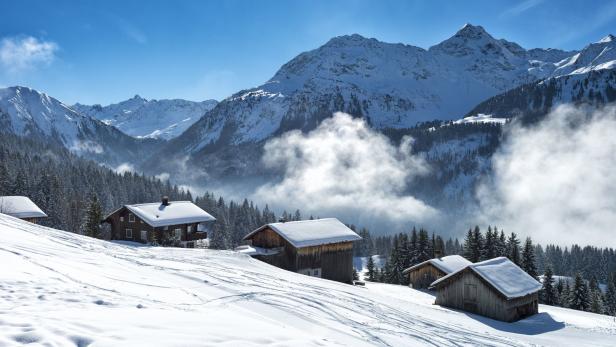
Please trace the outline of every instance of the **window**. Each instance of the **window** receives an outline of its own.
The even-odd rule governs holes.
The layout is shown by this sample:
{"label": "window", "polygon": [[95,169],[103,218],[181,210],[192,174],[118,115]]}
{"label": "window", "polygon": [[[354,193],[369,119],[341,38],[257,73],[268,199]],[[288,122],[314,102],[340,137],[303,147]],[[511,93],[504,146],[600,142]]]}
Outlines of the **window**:
{"label": "window", "polygon": [[177,240],[181,239],[181,234],[182,230],[179,228],[175,229],[174,230],[174,238],[179,239]]}
{"label": "window", "polygon": [[129,222],[135,222],[135,216],[131,213],[129,213]]}
{"label": "window", "polygon": [[122,216],[120,216],[120,222],[124,222],[124,217]]}
{"label": "window", "polygon": [[192,227],[193,226],[189,225],[187,227],[187,232],[190,233],[192,232]]}
{"label": "window", "polygon": [[141,240],[146,241],[148,240],[148,234],[146,230],[142,230],[141,233]]}
{"label": "window", "polygon": [[132,239],[132,229],[126,229],[126,238],[128,239]]}

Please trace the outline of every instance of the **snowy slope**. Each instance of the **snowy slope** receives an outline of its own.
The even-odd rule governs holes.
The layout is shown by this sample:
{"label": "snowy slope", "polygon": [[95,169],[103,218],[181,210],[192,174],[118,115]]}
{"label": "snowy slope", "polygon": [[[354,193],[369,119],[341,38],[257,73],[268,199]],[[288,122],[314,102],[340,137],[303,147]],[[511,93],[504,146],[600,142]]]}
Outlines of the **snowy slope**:
{"label": "snowy slope", "polygon": [[434,306],[432,295],[401,286],[369,284],[365,288],[352,286],[287,272],[231,251],[139,247],[106,242],[34,225],[0,214],[0,262],[3,266],[0,272],[0,346],[15,346],[30,343],[36,345],[157,346],[162,345],[191,346],[195,345],[356,346],[380,345],[391,346],[479,346],[527,346],[532,345],[577,346],[581,345],[610,346],[616,337],[616,323],[609,317],[562,309],[540,306],[541,314],[513,324],[499,322]]}
{"label": "snowy slope", "polygon": [[97,105],[92,106],[76,104],[71,107],[81,113],[102,121],[117,128],[126,134],[135,137],[170,139],[179,135],[217,104],[217,100],[208,100],[201,102],[194,102],[180,99],[162,100],[147,100],[137,95],[131,99],[115,104],[105,106]]}
{"label": "snowy slope", "polygon": [[135,161],[156,144],[153,140],[146,141],[138,140],[126,135],[112,127],[75,111],[61,102],[48,95],[26,87],[11,87],[0,89],[0,132],[7,132],[22,136],[26,136],[53,141],[63,145],[74,153],[108,163],[112,164],[124,161]]}

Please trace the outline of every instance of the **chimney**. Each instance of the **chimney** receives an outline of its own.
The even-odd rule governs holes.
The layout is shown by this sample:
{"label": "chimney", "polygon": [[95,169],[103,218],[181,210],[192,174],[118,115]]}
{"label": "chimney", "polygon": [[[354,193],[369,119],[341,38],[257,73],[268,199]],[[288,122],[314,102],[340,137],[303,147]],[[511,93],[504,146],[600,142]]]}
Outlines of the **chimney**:
{"label": "chimney", "polygon": [[162,205],[164,206],[168,206],[169,204],[169,200],[168,196],[163,196],[162,199]]}

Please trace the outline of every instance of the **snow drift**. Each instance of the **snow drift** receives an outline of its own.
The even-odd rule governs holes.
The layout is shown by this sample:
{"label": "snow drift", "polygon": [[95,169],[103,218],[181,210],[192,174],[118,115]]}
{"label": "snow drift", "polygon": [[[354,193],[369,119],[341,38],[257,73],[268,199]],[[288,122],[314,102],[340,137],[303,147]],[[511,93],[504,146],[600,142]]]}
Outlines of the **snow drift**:
{"label": "snow drift", "polygon": [[0,214],[0,346],[24,345],[80,346],[239,345],[313,346],[320,345],[449,346],[472,345],[498,346],[541,345],[612,345],[616,334],[616,325],[610,317],[557,308],[540,307],[541,314],[513,324],[499,322],[434,306],[432,295],[401,286],[370,284],[363,288],[291,273],[230,251],[141,247],[107,242],[35,225]]}

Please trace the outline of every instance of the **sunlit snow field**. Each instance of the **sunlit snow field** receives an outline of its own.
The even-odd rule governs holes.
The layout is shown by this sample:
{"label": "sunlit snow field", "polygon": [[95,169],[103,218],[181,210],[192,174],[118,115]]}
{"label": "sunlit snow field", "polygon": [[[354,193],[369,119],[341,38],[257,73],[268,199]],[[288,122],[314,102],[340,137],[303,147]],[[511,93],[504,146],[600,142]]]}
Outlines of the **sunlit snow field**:
{"label": "sunlit snow field", "polygon": [[429,345],[446,346],[475,345],[496,346],[540,345],[565,346],[614,346],[616,339],[616,322],[610,317],[540,305],[540,314],[513,324],[505,323],[432,305],[433,295],[401,286],[368,283],[366,287],[352,286],[287,272],[230,251],[143,247],[106,242],[31,224],[0,214],[0,346],[29,345],[36,346],[168,346],[217,345],[230,346],[379,345],[402,346]]}

